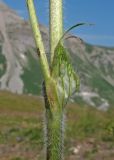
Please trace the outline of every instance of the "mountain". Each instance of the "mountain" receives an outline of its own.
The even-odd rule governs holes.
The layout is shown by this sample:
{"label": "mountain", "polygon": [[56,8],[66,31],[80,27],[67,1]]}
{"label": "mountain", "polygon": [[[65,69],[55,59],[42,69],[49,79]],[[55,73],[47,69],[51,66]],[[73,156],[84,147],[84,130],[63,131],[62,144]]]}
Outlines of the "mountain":
{"label": "mountain", "polygon": [[[41,91],[42,75],[41,71],[36,52],[33,36],[29,22],[20,17],[14,10],[10,9],[7,5],[0,1],[0,90],[9,90],[12,92],[20,94],[24,93],[27,94],[39,94],[40,96]],[[106,109],[110,106],[114,106],[114,97],[113,99],[114,93],[114,48],[95,46],[86,43],[78,37],[70,36],[73,38],[68,38],[65,40],[65,44],[70,54],[75,69],[78,73],[80,75],[80,79],[81,83],[80,92],[74,96],[72,100],[77,102],[81,104],[81,103],[85,102],[90,105],[98,107],[100,109]],[[40,28],[44,43],[47,55],[48,57],[49,49],[49,38],[48,29],[42,25],[40,25]]]}

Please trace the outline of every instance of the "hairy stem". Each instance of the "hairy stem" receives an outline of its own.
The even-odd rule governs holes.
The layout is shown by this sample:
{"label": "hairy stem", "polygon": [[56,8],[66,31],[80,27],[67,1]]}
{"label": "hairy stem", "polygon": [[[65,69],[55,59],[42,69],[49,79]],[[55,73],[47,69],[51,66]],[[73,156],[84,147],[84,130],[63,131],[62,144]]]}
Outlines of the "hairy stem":
{"label": "hairy stem", "polygon": [[50,103],[49,103],[47,95],[46,90],[45,84],[43,84],[43,90],[45,102],[45,129],[46,127],[45,131],[45,135],[46,141],[45,139],[46,149],[46,160],[62,160],[63,158],[63,149],[64,143],[63,145],[64,141],[64,112],[63,108],[61,108],[58,106],[56,106],[56,111],[51,110]]}
{"label": "hairy stem", "polygon": [[[44,89],[44,93],[47,93],[47,95],[45,96],[48,101],[45,100],[45,104],[46,110],[45,114],[46,124],[46,160],[62,160],[63,158],[63,140],[64,142],[63,133],[63,127],[64,129],[63,123],[63,119],[64,115],[63,106],[62,107],[60,103],[59,105],[59,100],[55,97],[59,96],[57,94],[56,85],[55,90],[55,91],[52,89],[54,88],[51,84],[51,91],[49,94],[48,90]],[[50,26],[49,24],[50,40],[50,48],[51,60],[51,64],[52,64],[54,56],[55,47],[56,47],[63,33],[63,21],[62,4],[62,0],[50,0],[49,3],[49,9],[50,13],[49,18]],[[49,95],[52,94],[52,96]],[[54,92],[52,92],[53,90]]]}
{"label": "hairy stem", "polygon": [[[63,156],[63,126],[64,110],[62,104],[59,99],[59,96],[57,90],[58,85],[57,87],[56,79],[50,76],[50,72],[49,67],[42,40],[41,34],[39,28],[38,22],[36,16],[33,0],[27,0],[27,3],[30,16],[30,21],[32,26],[34,37],[35,38],[36,46],[40,54],[39,55],[40,60],[43,74],[44,76],[45,83],[43,83],[43,89],[45,104],[45,116],[46,122],[45,120],[46,130],[46,160],[62,160]],[[51,63],[52,63],[54,55],[54,51],[62,35],[63,30],[63,26],[62,17],[63,19],[62,12],[62,0],[50,0],[50,47],[51,59]]]}
{"label": "hairy stem", "polygon": [[50,31],[49,29],[50,33],[50,48],[51,58],[51,62],[53,61],[55,46],[56,48],[57,44],[61,37],[63,33],[63,18],[62,5],[62,1],[64,0],[51,0],[49,1],[50,5],[49,3],[50,9],[49,8],[50,14],[49,18],[50,24]]}
{"label": "hairy stem", "polygon": [[58,111],[55,113],[53,113],[50,117],[51,112],[50,114],[50,111],[46,110],[46,115],[47,131],[47,145],[46,143],[47,151],[47,156],[46,160],[62,160],[63,156],[63,111]]}

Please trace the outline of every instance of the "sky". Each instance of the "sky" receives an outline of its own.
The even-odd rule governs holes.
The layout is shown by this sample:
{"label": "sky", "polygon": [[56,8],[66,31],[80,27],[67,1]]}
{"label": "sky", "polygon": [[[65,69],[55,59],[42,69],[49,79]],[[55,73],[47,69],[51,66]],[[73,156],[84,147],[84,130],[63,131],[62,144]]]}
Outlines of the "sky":
{"label": "sky", "polygon": [[[77,28],[72,31],[72,34],[78,36],[88,43],[98,45],[110,47],[114,47],[114,0],[63,0],[64,22],[64,26],[65,30],[77,23],[83,22],[92,23],[95,25],[93,26],[82,26]],[[49,11],[48,7],[49,5],[49,0],[34,0],[37,12],[38,18],[40,23],[45,25],[48,26],[49,18],[48,19]],[[26,0],[1,0],[4,2],[8,4],[9,6],[17,11],[17,13],[25,19],[28,19],[28,13],[26,5]]]}

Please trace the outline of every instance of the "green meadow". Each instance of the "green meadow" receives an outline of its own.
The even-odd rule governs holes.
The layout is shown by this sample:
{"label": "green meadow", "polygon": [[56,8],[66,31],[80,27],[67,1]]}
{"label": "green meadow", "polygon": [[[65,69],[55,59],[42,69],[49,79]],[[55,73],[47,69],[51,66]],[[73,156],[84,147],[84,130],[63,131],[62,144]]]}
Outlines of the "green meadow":
{"label": "green meadow", "polygon": [[[25,95],[19,95],[13,94],[9,92],[2,91],[0,94],[0,160],[37,160],[35,159],[44,160],[44,135],[43,131],[44,127],[44,120],[43,122],[44,110],[43,101],[41,97]],[[106,160],[113,158],[114,154],[112,152],[114,149],[114,110],[113,106],[106,112],[98,110],[90,106],[75,104],[67,104],[66,111],[67,118],[64,120],[68,123],[65,127],[66,131],[65,138],[65,159],[71,159],[74,155],[74,160],[78,154],[73,153],[72,148],[78,145],[82,146],[82,150],[80,150],[79,155],[84,157],[85,160],[94,160],[97,156],[99,160],[100,153],[104,147],[108,155]],[[87,145],[89,150],[83,148]],[[104,152],[102,156],[106,153]]]}

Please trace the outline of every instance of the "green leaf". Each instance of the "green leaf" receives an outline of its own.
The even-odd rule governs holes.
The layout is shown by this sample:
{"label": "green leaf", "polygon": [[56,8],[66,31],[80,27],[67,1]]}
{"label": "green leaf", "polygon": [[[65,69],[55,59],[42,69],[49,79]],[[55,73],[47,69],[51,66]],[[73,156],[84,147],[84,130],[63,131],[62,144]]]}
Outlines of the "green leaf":
{"label": "green leaf", "polygon": [[64,33],[61,37],[57,45],[59,45],[60,42],[64,39],[65,35],[73,29],[78,27],[81,26],[87,25],[88,26],[95,25],[91,23],[87,23],[81,22],[83,23],[78,23],[74,25],[64,32]]}
{"label": "green leaf", "polygon": [[61,41],[62,41],[67,33],[73,29],[80,26],[87,25],[92,25],[94,24],[86,23],[79,23],[71,27],[66,31],[64,33],[61,37],[55,49],[53,61],[51,65],[51,74],[52,78],[56,81],[57,87],[57,93],[60,101],[60,105],[61,103],[63,107],[66,103],[67,103],[69,99],[72,95],[72,94],[76,92],[79,88],[80,83],[78,75],[76,73],[73,68],[69,58],[67,50],[64,47]]}
{"label": "green leaf", "polygon": [[79,88],[79,78],[77,74],[75,72],[73,68],[71,62],[70,64],[70,59],[66,50],[63,46],[64,45],[60,44],[56,47],[55,51],[54,58],[52,66],[53,68],[52,67],[52,72],[51,74],[55,81],[56,81],[57,87],[58,96],[60,101],[60,105],[61,104],[64,106],[67,102],[74,92],[76,92]]}

